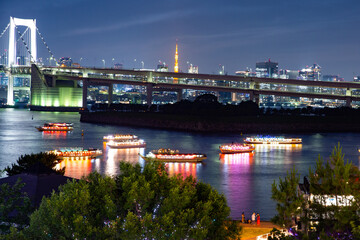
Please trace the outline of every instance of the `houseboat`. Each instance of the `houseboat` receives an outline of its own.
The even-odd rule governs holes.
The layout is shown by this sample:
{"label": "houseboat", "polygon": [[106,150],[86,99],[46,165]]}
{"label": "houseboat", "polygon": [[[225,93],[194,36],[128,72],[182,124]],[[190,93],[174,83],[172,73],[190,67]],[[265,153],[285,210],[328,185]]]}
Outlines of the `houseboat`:
{"label": "houseboat", "polygon": [[224,154],[240,153],[253,152],[255,148],[255,147],[249,144],[233,143],[229,144],[224,144],[220,146],[219,145],[220,152]]}
{"label": "houseboat", "polygon": [[165,149],[160,149],[158,150],[154,150],[150,152],[145,156],[143,156],[139,154],[144,160],[149,161],[153,161],[172,162],[196,162],[194,163],[201,162],[207,158],[205,154],[197,153],[181,153],[177,150]]}

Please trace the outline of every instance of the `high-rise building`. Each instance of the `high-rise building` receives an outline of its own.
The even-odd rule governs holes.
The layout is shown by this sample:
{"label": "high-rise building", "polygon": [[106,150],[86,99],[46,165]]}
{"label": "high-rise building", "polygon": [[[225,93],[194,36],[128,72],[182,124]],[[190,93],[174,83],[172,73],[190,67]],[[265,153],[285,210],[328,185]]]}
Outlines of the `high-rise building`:
{"label": "high-rise building", "polygon": [[337,75],[324,75],[322,78],[323,81],[329,81],[336,82],[340,82],[344,81],[344,78],[341,77]]}
{"label": "high-rise building", "polygon": [[168,69],[168,65],[164,62],[160,62],[157,66],[157,67],[156,71],[159,72],[166,72],[170,71]]}
{"label": "high-rise building", "polygon": [[115,63],[114,65],[114,69],[123,69],[123,64],[121,63]]}
{"label": "high-rise building", "polygon": [[263,77],[270,78],[277,77],[278,75],[278,63],[276,62],[271,62],[270,58],[268,61],[264,62],[257,62],[255,72],[256,70],[256,77]]}
{"label": "high-rise building", "polygon": [[321,78],[321,67],[317,64],[316,63],[311,66],[307,66],[301,70],[300,69],[299,75],[300,79],[305,80],[315,80],[319,81]]}
{"label": "high-rise building", "polygon": [[71,67],[72,65],[72,59],[69,57],[63,57],[59,59],[59,62],[60,66],[65,67]]}
{"label": "high-rise building", "polygon": [[284,69],[286,70],[279,70],[279,74],[278,77],[284,79],[298,79],[299,77],[299,70],[290,70]]}
{"label": "high-rise building", "polygon": [[176,48],[175,55],[175,59],[174,72],[179,72],[178,57],[178,45],[176,41]]}
{"label": "high-rise building", "polygon": [[191,63],[188,69],[188,73],[198,74],[198,66],[193,66]]}
{"label": "high-rise building", "polygon": [[360,76],[355,76],[353,80],[355,82],[360,82]]}

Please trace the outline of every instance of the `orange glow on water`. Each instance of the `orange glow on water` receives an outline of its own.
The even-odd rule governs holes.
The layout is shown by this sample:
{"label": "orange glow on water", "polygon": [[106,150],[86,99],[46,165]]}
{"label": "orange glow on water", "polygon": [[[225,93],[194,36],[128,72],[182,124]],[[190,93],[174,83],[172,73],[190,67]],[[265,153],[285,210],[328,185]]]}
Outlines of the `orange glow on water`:
{"label": "orange glow on water", "polygon": [[64,160],[59,164],[55,167],[58,169],[65,167],[65,176],[69,176],[70,177],[79,179],[84,176],[86,176],[92,172],[93,171],[92,166],[92,161],[99,161],[99,159],[92,160],[90,159],[84,160],[86,159],[82,160]]}
{"label": "orange glow on water", "polygon": [[174,176],[179,174],[184,178],[185,178],[191,175],[192,176],[195,178],[196,178],[197,166],[201,164],[195,163],[166,163],[166,167],[168,172],[170,176]]}

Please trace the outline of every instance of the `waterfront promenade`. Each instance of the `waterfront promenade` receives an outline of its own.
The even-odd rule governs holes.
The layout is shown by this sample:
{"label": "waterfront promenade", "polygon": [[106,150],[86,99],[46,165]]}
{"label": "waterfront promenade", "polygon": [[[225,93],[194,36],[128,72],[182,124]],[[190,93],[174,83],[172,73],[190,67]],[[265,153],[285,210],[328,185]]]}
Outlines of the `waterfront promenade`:
{"label": "waterfront promenade", "polygon": [[[259,225],[255,224],[242,223],[238,223],[243,227],[243,229],[241,237],[242,240],[257,240],[259,235],[264,237],[274,228],[281,229],[281,227],[269,221],[261,221]],[[264,238],[267,239],[267,238],[268,237]]]}

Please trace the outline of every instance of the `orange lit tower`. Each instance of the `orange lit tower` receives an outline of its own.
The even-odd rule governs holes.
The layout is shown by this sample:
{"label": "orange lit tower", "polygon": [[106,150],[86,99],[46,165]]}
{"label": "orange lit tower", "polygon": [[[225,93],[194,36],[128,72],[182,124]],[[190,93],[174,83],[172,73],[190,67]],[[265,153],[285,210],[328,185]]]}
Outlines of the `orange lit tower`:
{"label": "orange lit tower", "polygon": [[175,59],[174,72],[179,72],[178,59],[178,45],[176,40],[176,44]]}

